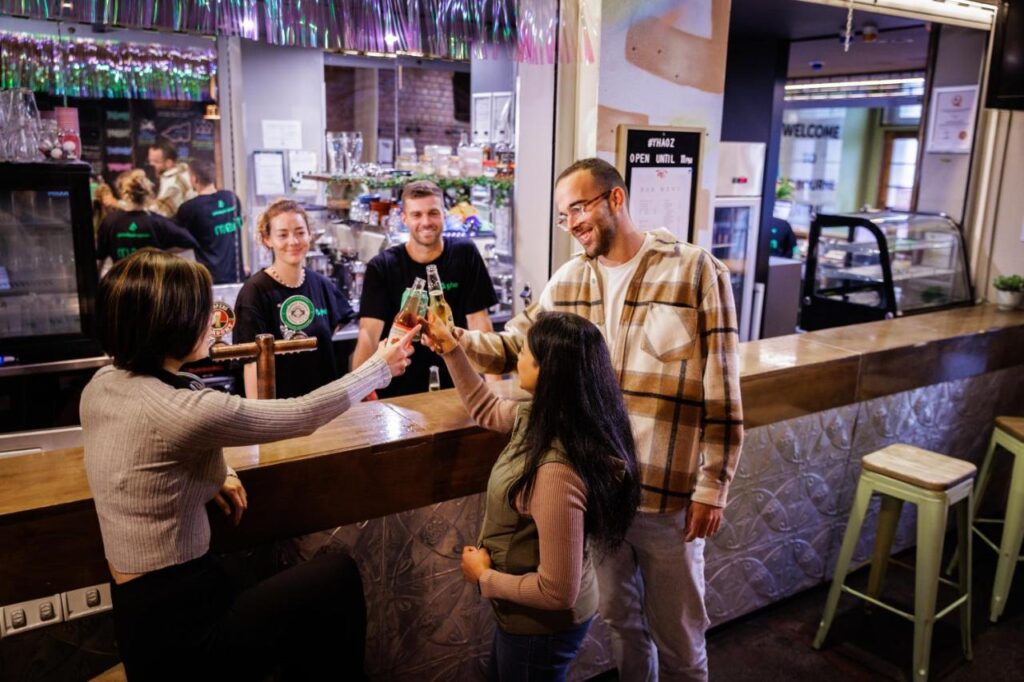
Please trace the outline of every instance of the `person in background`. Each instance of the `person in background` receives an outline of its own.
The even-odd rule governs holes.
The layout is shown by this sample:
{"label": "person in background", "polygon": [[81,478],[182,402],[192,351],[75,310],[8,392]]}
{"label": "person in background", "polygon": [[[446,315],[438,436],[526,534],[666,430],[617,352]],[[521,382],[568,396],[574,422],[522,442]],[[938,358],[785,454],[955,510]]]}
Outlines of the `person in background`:
{"label": "person in background", "polygon": [[174,217],[182,204],[196,195],[190,180],[187,164],[178,161],[178,153],[175,147],[166,139],[161,139],[148,149],[148,165],[153,168],[159,183],[156,200],[152,209],[168,218]]}
{"label": "person in background", "polygon": [[613,165],[593,157],[575,162],[560,174],[554,187],[559,227],[573,236],[584,252],[568,260],[549,280],[537,303],[509,321],[502,333],[465,332],[460,342],[477,370],[495,373],[510,371],[533,323],[542,311],[575,312],[602,328],[632,424],[642,488],[639,511],[621,546],[600,560],[596,567],[600,588],[600,614],[609,627],[620,680],[708,680],[705,632],[708,622],[705,600],[704,539],[718,532],[741,451],[744,430],[739,378],[738,329],[729,270],[703,249],[680,241],[666,228],[641,233],[629,214],[626,184]]}
{"label": "person in background", "polygon": [[121,197],[121,209],[112,209],[99,226],[96,255],[101,272],[107,259],[116,262],[147,246],[170,250],[198,249],[197,241],[186,231],[171,220],[147,210],[153,199],[153,186],[143,170],[136,169],[120,174],[117,179],[117,190]]}
{"label": "person in background", "polygon": [[239,475],[226,464],[222,449],[308,435],[408,367],[412,333],[397,344],[382,345],[365,366],[303,398],[286,401],[254,401],[207,388],[180,367],[207,357],[212,309],[212,279],[203,266],[153,249],[144,249],[116,263],[100,283],[97,298],[98,328],[102,347],[113,359],[113,366],[100,369],[84,389],[80,406],[86,475],[94,501],[112,581],[113,622],[120,655],[130,680],[262,680],[281,667],[289,679],[317,680],[329,669],[344,679],[365,679],[363,667],[366,620],[361,578],[353,560],[343,553],[321,556],[280,573],[250,588],[240,588],[211,551],[207,504],[212,502],[238,526],[250,503]]}
{"label": "person in background", "polygon": [[95,174],[91,180],[90,185],[93,203],[93,211],[94,237],[98,237],[100,226],[108,215],[113,211],[119,209],[119,202],[111,186],[105,181],[101,175]]}
{"label": "person in background", "polygon": [[[332,341],[334,331],[354,317],[351,307],[331,280],[304,266],[312,237],[307,214],[297,202],[282,198],[270,204],[257,220],[257,231],[265,247],[273,253],[273,264],[255,273],[245,282],[238,295],[235,308],[237,320],[232,339],[234,343],[252,342],[258,334],[271,333],[278,339],[289,339],[299,335],[317,338],[317,350],[278,356],[276,360],[276,376],[277,398],[301,396],[341,376]],[[257,392],[255,360],[244,364],[245,394],[255,399]]]}
{"label": "person in background", "polygon": [[491,600],[497,622],[490,662],[490,679],[495,682],[563,682],[598,607],[597,581],[593,561],[595,552],[607,552],[621,545],[640,501],[640,486],[630,425],[606,344],[598,328],[577,314],[552,312],[541,314],[529,330],[517,360],[520,387],[534,397],[529,403],[497,398],[474,371],[455,338],[429,314],[424,333],[428,342],[441,352],[467,410],[480,426],[512,436],[494,464],[486,491],[485,514],[477,547],[464,547],[461,567],[468,582],[478,584],[482,595]]}
{"label": "person in background", "polygon": [[215,184],[215,169],[213,163],[200,159],[192,159],[188,163],[191,184],[196,190],[196,196],[180,205],[175,219],[177,223],[189,231],[198,243],[198,248],[195,253],[196,260],[206,266],[211,273],[215,284],[239,282],[243,280],[241,269],[240,240],[242,217],[240,201],[234,193],[226,189],[218,190]]}
{"label": "person in background", "polygon": [[[471,240],[443,239],[444,209],[442,190],[430,181],[416,181],[405,185],[402,194],[402,219],[410,232],[407,243],[389,248],[372,258],[366,267],[360,303],[360,322],[357,343],[352,359],[352,366],[357,367],[371,355],[379,340],[388,336],[393,319],[399,311],[404,291],[419,277],[426,279],[426,265],[435,264],[457,327],[489,332],[493,329],[487,309],[497,302],[492,282],[479,251]],[[442,388],[451,388],[453,384],[444,363],[432,352],[425,348],[415,358],[410,370],[378,395],[388,397],[428,391],[430,366],[439,367]]]}
{"label": "person in background", "polygon": [[772,217],[769,221],[769,252],[771,256],[800,259],[798,242],[794,232],[789,222],[786,220]]}

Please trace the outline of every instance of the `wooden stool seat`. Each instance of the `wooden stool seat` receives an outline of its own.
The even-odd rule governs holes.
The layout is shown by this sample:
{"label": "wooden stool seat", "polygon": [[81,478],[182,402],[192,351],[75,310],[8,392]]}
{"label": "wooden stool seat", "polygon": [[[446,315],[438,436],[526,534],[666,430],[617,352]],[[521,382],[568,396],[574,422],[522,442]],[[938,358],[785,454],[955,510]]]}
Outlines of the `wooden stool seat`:
{"label": "wooden stool seat", "polygon": [[976,467],[971,463],[905,444],[894,444],[863,457],[862,464],[864,469],[928,490],[939,492],[947,490],[966,480],[975,477]]}
{"label": "wooden stool seat", "polygon": [[996,427],[1002,430],[1017,440],[1024,441],[1024,417],[1019,417],[1001,416],[996,418],[995,423]]}
{"label": "wooden stool seat", "polygon": [[[913,679],[917,682],[927,682],[933,626],[936,621],[954,610],[959,611],[961,626],[961,642],[965,657],[969,660],[973,657],[970,637],[971,579],[971,529],[973,521],[973,481],[975,469],[973,464],[904,444],[895,444],[862,457],[862,466],[853,504],[836,563],[833,579],[813,647],[819,650],[823,645],[835,616],[841,593],[846,593],[914,622]],[[917,507],[914,612],[904,611],[880,599],[902,508],[906,502]],[[844,584],[874,495],[879,495],[878,524],[867,587],[864,592]],[[940,565],[948,515],[955,506],[960,546],[958,582],[942,579]],[[936,604],[939,582],[958,588],[959,596],[940,610]]]}

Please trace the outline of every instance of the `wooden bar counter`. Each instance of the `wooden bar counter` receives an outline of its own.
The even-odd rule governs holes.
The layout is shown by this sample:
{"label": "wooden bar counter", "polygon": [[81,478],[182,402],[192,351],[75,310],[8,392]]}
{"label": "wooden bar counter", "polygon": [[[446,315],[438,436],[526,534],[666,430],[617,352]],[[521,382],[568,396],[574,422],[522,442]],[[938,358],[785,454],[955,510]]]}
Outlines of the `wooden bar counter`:
{"label": "wooden bar counter", "polygon": [[[311,436],[256,447],[228,449],[227,460],[238,469],[252,503],[239,528],[229,528],[218,512],[213,513],[215,550],[230,551],[416,508],[484,491],[491,464],[507,439],[481,430],[471,422],[453,390],[358,405]],[[743,404],[748,430],[924,387],[1024,365],[1024,311],[1000,312],[992,305],[979,306],[747,343],[741,346]],[[108,580],[96,516],[82,464],[82,449],[76,448],[0,460],[0,606]],[[516,394],[515,380],[493,385],[509,396]]]}

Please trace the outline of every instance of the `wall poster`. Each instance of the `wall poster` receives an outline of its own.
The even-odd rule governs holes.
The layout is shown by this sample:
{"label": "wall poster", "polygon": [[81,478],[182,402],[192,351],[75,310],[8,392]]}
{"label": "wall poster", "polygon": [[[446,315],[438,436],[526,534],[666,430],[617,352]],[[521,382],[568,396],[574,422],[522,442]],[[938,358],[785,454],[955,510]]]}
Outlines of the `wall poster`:
{"label": "wall poster", "polygon": [[617,131],[616,164],[622,174],[628,189],[630,215],[640,230],[645,231],[665,227],[681,239],[694,243],[694,219],[698,187],[700,183],[700,168],[705,130],[701,128],[689,128],[662,126],[643,126],[620,124]]}

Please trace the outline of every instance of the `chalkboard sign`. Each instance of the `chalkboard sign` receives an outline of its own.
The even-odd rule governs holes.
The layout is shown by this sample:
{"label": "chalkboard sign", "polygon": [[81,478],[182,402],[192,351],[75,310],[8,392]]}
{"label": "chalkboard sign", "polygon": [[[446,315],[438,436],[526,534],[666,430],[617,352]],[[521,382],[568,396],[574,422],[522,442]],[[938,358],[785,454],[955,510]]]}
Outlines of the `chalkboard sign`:
{"label": "chalkboard sign", "polygon": [[641,231],[665,227],[682,239],[693,242],[695,208],[700,180],[700,168],[705,130],[695,128],[636,126],[622,124],[617,129],[617,166],[624,178],[629,194],[629,211],[631,217]]}

